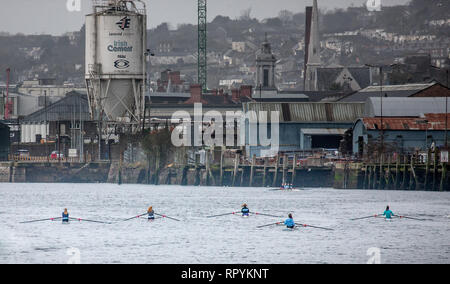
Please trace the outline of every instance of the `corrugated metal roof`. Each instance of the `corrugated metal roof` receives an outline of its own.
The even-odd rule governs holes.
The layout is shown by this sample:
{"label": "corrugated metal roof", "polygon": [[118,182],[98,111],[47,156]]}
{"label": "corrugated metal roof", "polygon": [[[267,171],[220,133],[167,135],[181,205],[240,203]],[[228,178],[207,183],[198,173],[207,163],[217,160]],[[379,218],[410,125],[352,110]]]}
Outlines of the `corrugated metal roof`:
{"label": "corrugated metal roof", "polygon": [[369,97],[379,97],[381,92],[389,97],[408,97],[437,84],[437,83],[433,82],[428,84],[419,84],[397,85],[387,85],[382,87],[382,89],[378,86],[370,86],[366,88],[352,94],[344,97],[337,101],[344,102],[361,102],[366,101]]}
{"label": "corrugated metal roof", "polygon": [[425,97],[427,98],[419,97],[397,98],[383,98],[382,111],[381,110],[381,98],[377,97],[368,98],[364,113],[364,117],[378,117],[382,114],[386,117],[417,117],[424,114],[433,113],[445,113],[445,97]]}
{"label": "corrugated metal roof", "polygon": [[264,111],[268,112],[279,111],[279,118],[280,122],[353,122],[358,118],[363,117],[365,103],[320,103],[322,102],[314,103],[309,102],[307,103],[257,103],[251,102],[249,103],[245,103],[243,107],[245,112],[251,111],[250,116],[251,119],[256,119],[255,114],[259,115],[259,112]]}
{"label": "corrugated metal roof", "polygon": [[302,132],[307,135],[344,135],[345,133],[348,129],[343,129],[335,128],[337,129],[327,128],[312,128],[304,129],[305,128],[301,129]]}
{"label": "corrugated metal roof", "polygon": [[[383,85],[382,90],[384,92],[405,91],[419,91],[425,89],[434,85],[438,83],[434,82],[431,82],[433,83],[419,84],[415,84],[395,85]],[[359,91],[359,93],[374,92],[379,92],[381,91],[380,86],[370,86],[368,87],[363,89]]]}
{"label": "corrugated metal roof", "polygon": [[41,122],[46,120],[49,121],[69,121],[73,119],[80,119],[80,110],[81,112],[81,119],[85,121],[91,121],[88,102],[87,95],[76,92],[70,92],[62,99],[52,104],[48,105],[46,109],[44,108],[29,115],[25,117],[24,122]]}
{"label": "corrugated metal roof", "polygon": [[[398,118],[383,118],[383,130],[400,130],[423,131],[427,130],[430,131],[436,130],[441,131],[445,130],[445,114],[426,114],[424,118],[404,118],[406,117]],[[381,130],[381,118],[363,118],[362,120],[367,130]],[[448,122],[450,122],[450,115],[448,118]]]}

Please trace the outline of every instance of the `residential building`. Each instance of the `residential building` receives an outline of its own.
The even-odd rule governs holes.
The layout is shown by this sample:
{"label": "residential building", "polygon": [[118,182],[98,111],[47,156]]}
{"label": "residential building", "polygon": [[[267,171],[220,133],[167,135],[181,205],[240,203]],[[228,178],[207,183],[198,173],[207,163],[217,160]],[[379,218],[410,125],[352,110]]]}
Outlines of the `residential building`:
{"label": "residential building", "polygon": [[390,153],[413,153],[417,151],[426,151],[433,146],[440,147],[445,144],[445,122],[446,114],[439,113],[437,114],[426,114],[415,117],[406,116],[400,117],[366,117],[358,119],[353,127],[353,153],[361,157],[368,155],[376,151],[380,152],[380,147],[383,147],[383,152]]}

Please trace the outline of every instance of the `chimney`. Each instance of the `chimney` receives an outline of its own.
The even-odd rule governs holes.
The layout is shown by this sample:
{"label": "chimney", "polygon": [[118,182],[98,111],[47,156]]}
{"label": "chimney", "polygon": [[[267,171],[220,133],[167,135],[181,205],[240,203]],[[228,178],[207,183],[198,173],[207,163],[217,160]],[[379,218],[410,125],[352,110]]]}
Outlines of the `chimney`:
{"label": "chimney", "polygon": [[243,97],[247,97],[251,99],[252,97],[252,86],[248,85],[242,85],[240,91],[240,96]]}
{"label": "chimney", "polygon": [[202,86],[197,84],[193,85],[192,84],[190,88],[191,98],[185,102],[187,103],[185,104],[203,103],[207,103],[203,100],[202,93]]}
{"label": "chimney", "polygon": [[231,90],[232,94],[232,99],[234,102],[238,102],[240,99],[240,93],[239,89],[233,89]]}
{"label": "chimney", "polygon": [[224,93],[223,96],[223,102],[225,105],[230,103],[229,96],[229,94],[228,93]]}

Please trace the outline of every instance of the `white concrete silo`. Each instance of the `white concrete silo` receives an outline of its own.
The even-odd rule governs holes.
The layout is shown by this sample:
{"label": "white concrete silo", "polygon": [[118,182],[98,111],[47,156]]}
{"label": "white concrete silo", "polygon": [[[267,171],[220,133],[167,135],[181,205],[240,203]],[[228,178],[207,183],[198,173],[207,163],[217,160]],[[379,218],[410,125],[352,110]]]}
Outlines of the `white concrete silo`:
{"label": "white concrete silo", "polygon": [[[94,12],[86,16],[86,41],[85,76],[91,114],[92,118],[98,120],[105,115],[108,121],[119,122],[126,122],[137,124],[141,122],[144,110],[145,97],[146,60],[145,55],[146,49],[146,6],[142,1],[122,0],[109,0],[107,1],[93,1]],[[135,2],[141,3],[142,8],[138,9]]]}

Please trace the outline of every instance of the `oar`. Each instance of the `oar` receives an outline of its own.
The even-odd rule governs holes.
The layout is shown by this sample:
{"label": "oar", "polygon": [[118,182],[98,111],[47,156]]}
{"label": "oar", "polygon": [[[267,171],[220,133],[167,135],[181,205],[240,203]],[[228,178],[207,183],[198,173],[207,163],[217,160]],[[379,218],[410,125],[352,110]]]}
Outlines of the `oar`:
{"label": "oar", "polygon": [[155,213],[154,214],[162,217],[165,218],[171,219],[175,221],[180,221],[180,220],[170,217],[166,215]]}
{"label": "oar", "polygon": [[220,214],[218,215],[208,216],[205,218],[211,218],[224,216],[229,215],[233,215],[238,213],[240,212],[233,212],[231,213]]}
{"label": "oar", "polygon": [[267,214],[255,212],[255,213],[253,212],[249,212],[252,214],[266,216],[280,218],[282,218],[282,216],[278,216]]}
{"label": "oar", "polygon": [[93,220],[78,218],[74,218],[70,217],[69,219],[78,221],[82,222],[81,221],[87,222],[98,223],[107,224],[111,224],[110,222],[106,222]]}
{"label": "oar", "polygon": [[316,228],[319,229],[328,230],[332,231],[334,229],[328,228],[327,228],[315,226],[304,224],[298,224],[296,223],[297,226],[306,227]]}
{"label": "oar", "polygon": [[395,216],[401,218],[416,220],[421,221],[427,221],[425,219],[421,219],[405,216]]}
{"label": "oar", "polygon": [[60,219],[62,219],[62,217],[54,217],[56,218],[51,218],[36,220],[27,221],[23,222],[19,222],[22,224],[29,223],[39,222],[48,221],[52,221]]}
{"label": "oar", "polygon": [[120,221],[122,221],[123,222],[138,218],[139,218],[143,216],[148,214],[149,213],[145,213],[143,214],[126,219]]}
{"label": "oar", "polygon": [[281,222],[276,222],[278,223],[273,223],[260,226],[256,227],[258,228],[261,228],[275,225],[279,225],[283,223]]}
{"label": "oar", "polygon": [[374,215],[363,217],[358,218],[350,219],[352,221],[365,219],[372,218],[380,216],[381,215],[376,214]]}

